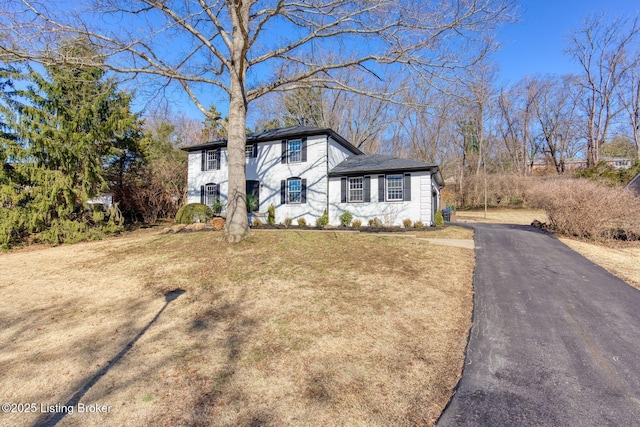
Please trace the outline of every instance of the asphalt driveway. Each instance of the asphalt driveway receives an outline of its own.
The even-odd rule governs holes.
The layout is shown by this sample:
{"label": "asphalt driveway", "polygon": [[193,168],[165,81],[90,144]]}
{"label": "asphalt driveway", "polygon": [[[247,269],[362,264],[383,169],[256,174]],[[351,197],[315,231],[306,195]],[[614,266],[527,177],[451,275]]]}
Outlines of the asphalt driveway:
{"label": "asphalt driveway", "polygon": [[640,426],[640,292],[570,249],[551,235],[531,227],[511,225],[475,224],[476,261],[474,318],[462,378],[454,397],[438,422],[438,426],[604,426]]}

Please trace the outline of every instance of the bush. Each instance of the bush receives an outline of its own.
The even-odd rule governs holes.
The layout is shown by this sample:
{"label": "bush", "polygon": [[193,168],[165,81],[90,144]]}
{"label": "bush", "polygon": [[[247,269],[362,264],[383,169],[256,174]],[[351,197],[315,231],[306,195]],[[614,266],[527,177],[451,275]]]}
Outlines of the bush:
{"label": "bush", "polygon": [[404,219],[403,222],[403,226],[406,228],[411,228],[412,224],[412,220],[410,219]]}
{"label": "bush", "polygon": [[327,226],[329,222],[328,213],[326,209],[325,209],[323,213],[323,215],[316,219],[316,226],[319,227],[323,227]]}
{"label": "bush", "polygon": [[353,215],[348,211],[344,211],[339,217],[341,225],[341,226],[345,227],[349,227],[353,218]]}
{"label": "bush", "polygon": [[439,227],[444,225],[444,218],[442,212],[439,210],[437,210],[435,214],[435,226]]}
{"label": "bush", "polygon": [[609,187],[605,184],[585,179],[554,179],[539,183],[531,188],[528,195],[529,203],[534,207],[542,209],[546,212],[550,228],[560,233],[575,236],[596,239],[640,239],[640,197],[631,192],[620,187]]}
{"label": "bush", "polygon": [[375,228],[382,228],[383,226],[383,225],[382,221],[378,218],[377,217],[368,221],[369,226]]}
{"label": "bush", "polygon": [[179,209],[176,215],[176,223],[180,224],[205,223],[209,221],[213,217],[213,213],[212,209],[208,206],[203,204],[197,203],[192,203],[184,206]]}
{"label": "bush", "polygon": [[287,226],[287,227],[291,225],[293,220],[291,219],[293,218],[287,217],[286,217],[284,221],[285,226]]}
{"label": "bush", "polygon": [[254,218],[252,223],[253,227],[259,227],[263,225],[262,221],[260,219],[256,218]]}
{"label": "bush", "polygon": [[413,225],[414,228],[424,228],[424,224],[420,221],[416,221]]}
{"label": "bush", "polygon": [[306,227],[306,221],[304,217],[302,217],[297,219],[297,223],[299,227]]}
{"label": "bush", "polygon": [[360,228],[362,224],[362,221],[358,219],[354,220],[353,220],[351,224],[353,228]]}
{"label": "bush", "polygon": [[268,208],[267,224],[272,225],[276,224],[275,223],[275,207],[272,203]]}

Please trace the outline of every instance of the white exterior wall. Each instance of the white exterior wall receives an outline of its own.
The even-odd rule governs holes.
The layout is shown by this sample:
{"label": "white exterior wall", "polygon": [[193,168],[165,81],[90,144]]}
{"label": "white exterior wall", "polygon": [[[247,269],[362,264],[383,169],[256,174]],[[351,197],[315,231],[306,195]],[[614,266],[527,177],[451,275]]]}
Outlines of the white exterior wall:
{"label": "white exterior wall", "polygon": [[[339,216],[346,210],[353,214],[353,219],[360,219],[364,226],[368,225],[368,221],[377,217],[386,225],[392,225],[401,226],[404,219],[410,219],[414,222],[419,220],[423,222],[425,226],[432,225],[431,214],[431,172],[411,172],[411,201],[386,202],[378,200],[378,178],[379,174],[365,174],[370,177],[371,198],[369,203],[341,203],[341,177],[331,177],[329,183],[329,194],[330,200],[329,215],[330,225],[340,226]],[[421,184],[423,180],[429,181],[428,191],[424,194]],[[352,176],[363,176],[355,174]]]}
{"label": "white exterior wall", "polygon": [[328,170],[330,170],[347,158],[353,155],[353,153],[332,139],[330,137],[328,140]]}
{"label": "white exterior wall", "polygon": [[[275,206],[276,216],[276,223],[284,223],[285,218],[291,218],[295,221],[299,218],[304,217],[309,225],[314,225],[316,218],[320,216],[327,207],[327,135],[307,137],[307,162],[281,164],[281,140],[266,142],[258,142],[257,157],[247,159],[246,168],[246,180],[257,180],[261,183],[259,198],[259,212],[266,214],[271,203]],[[188,203],[200,203],[200,186],[210,183],[220,184],[221,201],[226,204],[228,191],[227,158],[227,150],[225,146],[221,150],[221,165],[219,170],[207,171],[201,171],[201,151],[189,152],[188,181]],[[281,181],[291,177],[299,177],[306,180],[307,187],[306,194],[307,202],[299,204],[281,204]]]}

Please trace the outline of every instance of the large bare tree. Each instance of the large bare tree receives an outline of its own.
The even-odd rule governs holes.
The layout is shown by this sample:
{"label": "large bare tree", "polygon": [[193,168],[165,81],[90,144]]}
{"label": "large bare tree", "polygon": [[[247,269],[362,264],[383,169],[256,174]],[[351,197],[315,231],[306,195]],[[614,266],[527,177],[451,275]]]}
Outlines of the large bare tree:
{"label": "large bare tree", "polygon": [[245,151],[247,110],[251,102],[268,93],[310,86],[346,90],[384,99],[392,94],[372,92],[365,87],[355,87],[340,79],[338,71],[350,68],[351,73],[367,74],[385,80],[406,70],[431,79],[438,70],[467,66],[488,52],[493,29],[512,14],[513,0],[442,0],[426,2],[411,0],[94,0],[83,10],[65,10],[57,3],[32,0],[3,1],[0,23],[9,38],[0,45],[0,52],[43,63],[51,60],[50,50],[62,38],[79,35],[90,39],[107,59],[105,65],[115,72],[148,77],[145,84],[167,85],[177,83],[205,115],[211,114],[203,100],[208,92],[222,91],[229,101],[228,128],[229,189],[226,240],[237,242],[249,234],[245,203]]}
{"label": "large bare tree", "polygon": [[634,19],[620,18],[608,21],[605,15],[589,16],[581,28],[570,35],[569,46],[566,52],[579,63],[583,71],[581,83],[587,91],[583,105],[587,121],[585,136],[587,140],[587,160],[589,167],[598,164],[600,147],[609,136],[611,125],[624,108],[616,97],[619,87],[628,75],[640,62],[640,16]]}

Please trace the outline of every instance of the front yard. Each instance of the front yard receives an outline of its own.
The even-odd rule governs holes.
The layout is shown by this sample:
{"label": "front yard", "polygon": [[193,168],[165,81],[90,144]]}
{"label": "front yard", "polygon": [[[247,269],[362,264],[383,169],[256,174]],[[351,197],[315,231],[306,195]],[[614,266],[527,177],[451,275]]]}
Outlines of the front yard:
{"label": "front yard", "polygon": [[[444,232],[414,232],[418,238],[337,232],[263,231],[235,246],[220,242],[216,231],[163,235],[148,230],[102,241],[0,254],[2,277],[0,285],[0,397],[2,402],[37,404],[37,411],[29,413],[0,413],[0,425],[29,425],[56,416],[60,425],[168,425],[432,425],[447,402],[461,372],[472,307],[473,249],[433,245],[419,237],[471,238],[471,231],[449,228]],[[109,411],[78,413],[79,404],[89,405]],[[71,406],[74,412],[60,412]]]}

